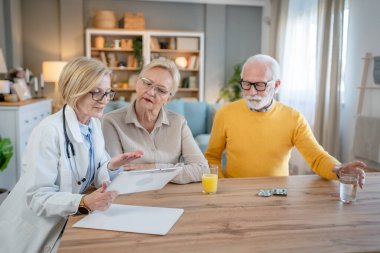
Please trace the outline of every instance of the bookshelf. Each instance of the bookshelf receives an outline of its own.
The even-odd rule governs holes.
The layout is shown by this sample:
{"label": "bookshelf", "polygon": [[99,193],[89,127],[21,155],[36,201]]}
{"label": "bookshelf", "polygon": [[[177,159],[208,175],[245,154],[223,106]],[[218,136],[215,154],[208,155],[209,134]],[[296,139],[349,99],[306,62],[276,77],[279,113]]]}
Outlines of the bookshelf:
{"label": "bookshelf", "polygon": [[[200,101],[204,101],[204,36],[203,32],[152,30],[96,29],[86,29],[86,57],[97,58],[105,63],[113,72],[112,84],[113,89],[117,91],[116,97],[124,96],[126,100],[132,99],[135,91],[135,86],[134,81],[140,70],[142,65],[148,63],[153,59],[160,57],[165,57],[173,60],[177,65],[181,75],[181,82],[176,97],[186,98]],[[135,40],[141,40],[141,49],[140,53],[142,61],[140,65],[133,48],[133,44]]]}

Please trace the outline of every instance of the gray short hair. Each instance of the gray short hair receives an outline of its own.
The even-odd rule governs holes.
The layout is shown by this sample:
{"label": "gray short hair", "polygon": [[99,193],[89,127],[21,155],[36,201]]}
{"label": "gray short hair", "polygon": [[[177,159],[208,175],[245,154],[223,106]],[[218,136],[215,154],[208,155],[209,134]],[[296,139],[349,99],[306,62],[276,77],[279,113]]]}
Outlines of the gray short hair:
{"label": "gray short hair", "polygon": [[63,69],[59,79],[59,92],[62,97],[64,102],[71,106],[71,107],[76,108],[76,106],[78,99],[92,90],[99,85],[104,76],[111,75],[112,71],[105,66],[101,61],[95,59],[91,59],[86,57],[79,57],[67,63]]}
{"label": "gray short hair", "polygon": [[247,65],[251,63],[256,62],[264,64],[270,69],[272,75],[272,79],[275,80],[279,80],[280,78],[280,66],[278,62],[275,59],[268,55],[261,54],[257,54],[248,58],[245,62],[242,68],[241,75],[241,79],[242,77],[242,75],[246,66]]}
{"label": "gray short hair", "polygon": [[178,88],[180,80],[180,74],[178,69],[176,65],[172,60],[162,57],[161,57],[151,61],[149,64],[145,65],[140,73],[139,77],[143,77],[148,70],[155,68],[160,68],[164,69],[168,71],[172,77],[173,81],[173,86],[171,92],[172,95],[174,96]]}

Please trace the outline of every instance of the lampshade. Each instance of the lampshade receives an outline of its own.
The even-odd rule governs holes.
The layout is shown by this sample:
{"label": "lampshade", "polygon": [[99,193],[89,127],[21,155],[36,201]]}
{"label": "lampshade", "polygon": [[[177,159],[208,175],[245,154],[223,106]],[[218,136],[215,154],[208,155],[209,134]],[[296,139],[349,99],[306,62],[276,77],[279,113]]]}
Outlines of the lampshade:
{"label": "lampshade", "polygon": [[60,74],[67,63],[68,62],[62,61],[46,61],[44,62],[43,63],[43,72],[44,80],[47,82],[57,82],[59,79]]}
{"label": "lampshade", "polygon": [[8,72],[7,69],[6,63],[4,58],[3,55],[2,49],[0,47],[0,73],[6,73]]}

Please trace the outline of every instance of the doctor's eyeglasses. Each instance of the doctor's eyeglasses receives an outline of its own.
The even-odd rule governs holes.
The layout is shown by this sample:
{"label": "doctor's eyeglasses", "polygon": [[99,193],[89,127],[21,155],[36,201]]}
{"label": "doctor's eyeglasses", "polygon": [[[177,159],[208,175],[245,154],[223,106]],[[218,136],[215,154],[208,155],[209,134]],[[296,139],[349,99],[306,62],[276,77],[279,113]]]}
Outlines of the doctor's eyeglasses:
{"label": "doctor's eyeglasses", "polygon": [[98,102],[102,101],[105,96],[109,102],[111,100],[114,98],[116,92],[112,90],[111,90],[106,92],[98,91],[93,91],[89,92],[92,96],[92,98],[93,100]]}

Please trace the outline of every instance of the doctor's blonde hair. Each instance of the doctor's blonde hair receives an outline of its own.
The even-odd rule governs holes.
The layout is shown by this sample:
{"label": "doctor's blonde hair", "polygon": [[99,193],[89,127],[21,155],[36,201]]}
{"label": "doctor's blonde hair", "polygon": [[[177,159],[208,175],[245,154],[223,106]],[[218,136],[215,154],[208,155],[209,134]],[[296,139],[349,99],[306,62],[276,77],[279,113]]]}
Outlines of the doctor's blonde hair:
{"label": "doctor's blonde hair", "polygon": [[86,57],[78,57],[66,64],[61,73],[58,84],[59,86],[59,92],[64,102],[73,108],[76,108],[77,102],[80,97],[87,94],[99,85],[104,76],[111,75],[112,71],[105,66],[101,61],[95,59],[91,59]]}

